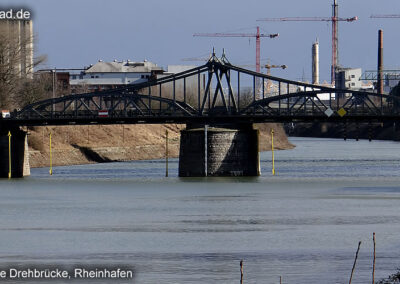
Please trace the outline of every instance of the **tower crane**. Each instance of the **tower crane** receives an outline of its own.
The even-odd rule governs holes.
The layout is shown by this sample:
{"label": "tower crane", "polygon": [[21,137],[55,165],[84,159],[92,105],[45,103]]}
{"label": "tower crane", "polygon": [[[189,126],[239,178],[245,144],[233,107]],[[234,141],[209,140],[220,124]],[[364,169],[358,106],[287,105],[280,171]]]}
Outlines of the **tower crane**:
{"label": "tower crane", "polygon": [[186,61],[193,62],[197,61],[202,62],[210,60],[208,59],[210,58],[202,57],[192,57],[188,58],[184,58],[180,60],[182,61]]}
{"label": "tower crane", "polygon": [[267,70],[267,75],[270,75],[270,69],[273,68],[277,68],[286,69],[287,67],[287,65],[274,65],[266,64],[265,67],[268,71]]}
{"label": "tower crane", "polygon": [[371,15],[370,18],[400,18],[400,14],[388,14],[384,15],[380,14],[382,15]]}
{"label": "tower crane", "polygon": [[[271,69],[273,68],[277,68],[286,69],[287,67],[287,65],[273,65],[272,63],[272,65],[268,63],[264,66],[267,70],[267,75],[271,76]],[[269,80],[267,80],[266,85],[267,93],[269,93],[271,88],[271,81]]]}
{"label": "tower crane", "polygon": [[[268,62],[266,65],[262,65],[261,68],[263,68],[267,69],[267,70],[266,74],[270,76],[271,74],[271,69],[277,68],[286,69],[287,67],[287,65],[278,65],[270,64],[268,58]],[[272,87],[271,80],[267,79],[266,78],[266,82],[264,83],[266,87],[266,92],[269,93],[270,93],[271,85]],[[256,66],[252,65],[239,65],[239,67],[250,67],[254,68]]]}
{"label": "tower crane", "polygon": [[353,22],[359,19],[357,16],[349,18],[342,18],[338,17],[338,7],[337,0],[334,0],[334,4],[332,6],[332,17],[297,17],[275,18],[266,18],[256,20],[258,21],[319,21],[332,22],[332,53],[331,76],[331,83],[334,84],[335,82],[335,73],[336,69],[339,64],[338,39],[338,22],[340,21],[349,22]]}
{"label": "tower crane", "polygon": [[256,33],[196,33],[192,35],[195,37],[245,37],[252,38],[250,37],[256,38],[256,72],[260,72],[260,42],[260,38],[274,38],[279,36],[279,34],[278,33],[274,34],[260,34],[260,31],[258,25]]}

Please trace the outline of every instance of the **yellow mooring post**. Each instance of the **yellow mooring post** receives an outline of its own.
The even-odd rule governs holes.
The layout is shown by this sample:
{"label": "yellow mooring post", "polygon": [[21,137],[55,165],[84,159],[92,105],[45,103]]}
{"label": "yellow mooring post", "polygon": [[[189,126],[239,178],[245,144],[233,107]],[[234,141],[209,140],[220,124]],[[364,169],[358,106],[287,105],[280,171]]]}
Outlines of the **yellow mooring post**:
{"label": "yellow mooring post", "polygon": [[166,130],[166,151],[165,149],[166,153],[165,151],[166,163],[166,177],[168,177],[168,130]]}
{"label": "yellow mooring post", "polygon": [[376,243],[375,232],[373,232],[373,249],[374,247],[373,256],[373,264],[372,279],[372,283],[374,284],[375,282],[375,272],[376,256]]}
{"label": "yellow mooring post", "polygon": [[271,142],[272,158],[272,174],[275,175],[274,157],[274,150],[273,137],[274,131],[275,130],[271,129]]}
{"label": "yellow mooring post", "polygon": [[11,163],[12,159],[11,161],[11,136],[12,136],[10,131],[8,132],[9,142],[9,169],[8,176],[9,180],[11,178],[11,174],[12,170]]}
{"label": "yellow mooring post", "polygon": [[49,174],[51,175],[53,174],[52,167],[52,146],[51,148],[52,144],[52,136],[50,131],[49,138],[49,147],[50,161],[50,165]]}

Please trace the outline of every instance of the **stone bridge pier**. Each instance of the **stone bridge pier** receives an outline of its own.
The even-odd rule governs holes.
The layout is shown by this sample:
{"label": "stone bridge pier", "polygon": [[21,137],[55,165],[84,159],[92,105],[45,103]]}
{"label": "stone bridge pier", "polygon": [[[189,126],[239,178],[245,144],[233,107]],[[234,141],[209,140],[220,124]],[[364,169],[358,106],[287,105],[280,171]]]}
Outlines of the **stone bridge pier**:
{"label": "stone bridge pier", "polygon": [[225,176],[260,176],[260,170],[258,130],[253,129],[252,124],[215,124],[211,125],[187,125],[186,129],[181,131],[180,153],[179,160],[179,177]]}
{"label": "stone bridge pier", "polygon": [[[28,148],[27,137],[27,133],[19,128],[15,128],[11,129],[0,129],[0,178],[7,178],[9,173],[9,150],[11,150],[11,177],[14,178],[28,176],[30,175],[29,155]],[[8,134],[9,130],[11,134],[11,149],[9,149],[9,138]]]}

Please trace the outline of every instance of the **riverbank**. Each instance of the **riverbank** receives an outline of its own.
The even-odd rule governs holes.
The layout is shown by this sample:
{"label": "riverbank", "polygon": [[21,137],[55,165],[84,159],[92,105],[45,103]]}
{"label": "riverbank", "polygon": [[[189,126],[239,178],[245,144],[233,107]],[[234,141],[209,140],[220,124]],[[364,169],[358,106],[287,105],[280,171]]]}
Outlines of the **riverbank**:
{"label": "riverbank", "polygon": [[391,284],[400,283],[400,272],[398,272],[394,274],[389,276],[388,278],[380,280],[380,281],[376,283],[379,284]]}
{"label": "riverbank", "polygon": [[[30,157],[30,163],[31,167],[45,167],[49,165],[49,155],[50,151],[49,144],[49,134],[52,133],[52,158],[54,166],[59,166],[105,162],[158,159],[165,157],[165,143],[166,131],[168,131],[169,153],[169,157],[178,157],[179,153],[180,130],[184,129],[184,125],[173,124],[155,125],[137,125],[101,125],[79,126],[35,127],[29,129],[28,138]],[[254,127],[260,130],[260,151],[265,151],[271,149],[271,141],[270,130],[274,128],[274,147],[277,149],[290,149],[294,147],[288,140],[283,127],[279,124],[259,124]]]}
{"label": "riverbank", "polygon": [[290,136],[299,137],[329,138],[363,139],[380,140],[387,140],[400,141],[400,130],[394,122],[389,122],[385,123],[346,123],[300,123],[292,125],[286,124],[285,129]]}

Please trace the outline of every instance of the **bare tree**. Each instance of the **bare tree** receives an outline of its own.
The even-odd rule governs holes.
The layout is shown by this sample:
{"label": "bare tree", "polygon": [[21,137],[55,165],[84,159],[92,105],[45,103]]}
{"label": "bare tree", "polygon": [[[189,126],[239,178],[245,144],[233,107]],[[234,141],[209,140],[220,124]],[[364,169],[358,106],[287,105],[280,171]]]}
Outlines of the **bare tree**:
{"label": "bare tree", "polygon": [[246,87],[242,89],[240,93],[240,99],[239,104],[241,108],[246,107],[252,103],[253,101],[253,89],[250,87]]}
{"label": "bare tree", "polygon": [[46,56],[40,56],[32,60],[27,60],[28,56],[33,53],[33,44],[34,38],[30,33],[24,34],[16,33],[12,26],[17,23],[16,21],[0,21],[0,108],[12,108],[19,107],[18,102],[16,98],[23,88],[27,88],[27,82],[34,79],[32,78],[33,68],[46,60]]}
{"label": "bare tree", "polygon": [[74,84],[73,88],[71,88],[69,93],[64,94],[64,95],[71,94],[81,94],[90,92],[89,85],[85,83],[81,83],[83,84],[75,85]]}
{"label": "bare tree", "polygon": [[33,79],[29,78],[21,78],[16,89],[18,91],[14,94],[12,103],[16,106],[21,107],[35,102],[44,99],[52,97],[52,77],[50,73],[38,73],[34,75]]}

